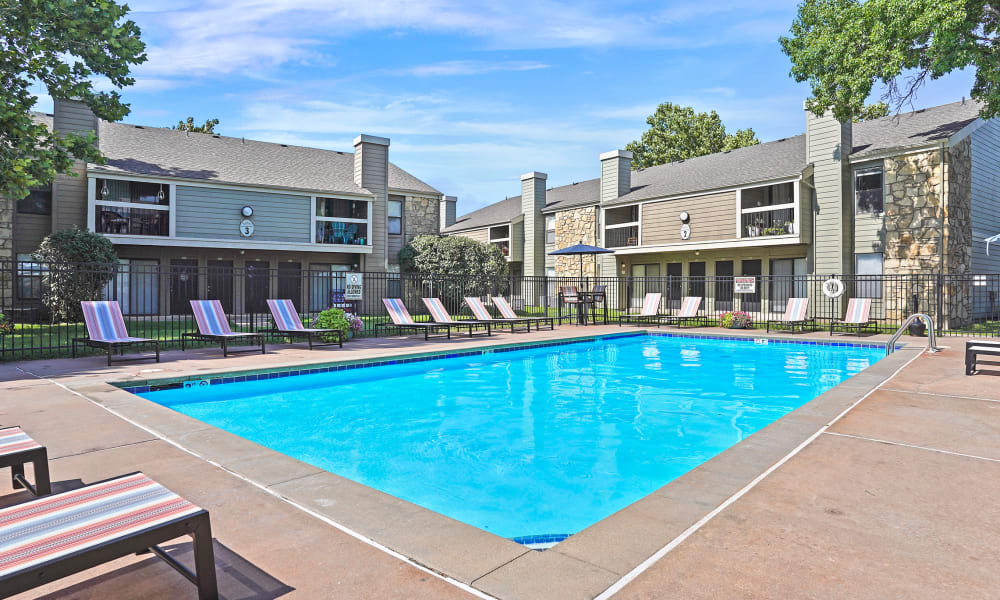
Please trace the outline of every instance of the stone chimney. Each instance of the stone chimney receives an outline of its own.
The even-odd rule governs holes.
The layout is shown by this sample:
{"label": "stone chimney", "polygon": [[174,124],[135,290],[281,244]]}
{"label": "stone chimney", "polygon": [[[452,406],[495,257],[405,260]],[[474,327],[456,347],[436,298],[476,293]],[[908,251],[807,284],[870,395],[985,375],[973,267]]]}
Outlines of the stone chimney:
{"label": "stone chimney", "polygon": [[633,157],[632,153],[624,150],[617,150],[600,154],[601,168],[601,203],[603,204],[627,193],[631,190],[631,161]]}
{"label": "stone chimney", "polygon": [[[86,163],[75,160],[71,170],[75,176],[65,175],[57,175],[53,181],[52,192],[52,231],[59,231],[77,226],[84,229],[88,227],[88,200],[87,196],[88,182],[86,175]],[[83,134],[93,132],[99,135],[99,126],[98,119],[83,101],[54,98],[53,130],[58,134],[77,133]]]}
{"label": "stone chimney", "polygon": [[455,223],[457,218],[456,214],[457,196],[443,196],[439,203],[439,209],[440,219],[439,217],[440,230],[452,225]]}
{"label": "stone chimney", "polygon": [[849,157],[853,147],[851,122],[841,123],[829,111],[821,117],[806,109],[806,161],[813,164],[815,188],[814,222],[815,232],[814,240],[815,270],[816,274],[849,274],[854,271],[853,253],[852,208]]}
{"label": "stone chimney", "polygon": [[388,247],[387,228],[388,163],[388,151],[390,140],[386,138],[361,134],[354,141],[354,179],[356,184],[374,194],[371,229],[369,235],[372,241],[372,253],[366,257],[364,269],[371,271],[386,271],[388,267],[387,245]]}
{"label": "stone chimney", "polygon": [[546,192],[547,174],[534,171],[521,176],[521,205],[524,229],[524,251],[523,274],[527,276],[545,276],[545,221],[541,211],[546,203]]}

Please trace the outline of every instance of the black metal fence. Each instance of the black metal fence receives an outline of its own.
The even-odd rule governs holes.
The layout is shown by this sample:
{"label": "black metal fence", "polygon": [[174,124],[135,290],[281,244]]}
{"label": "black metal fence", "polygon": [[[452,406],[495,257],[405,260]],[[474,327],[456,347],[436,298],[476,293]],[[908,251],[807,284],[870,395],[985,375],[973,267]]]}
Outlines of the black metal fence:
{"label": "black metal fence", "polygon": [[307,325],[320,311],[334,306],[359,314],[365,324],[363,335],[374,335],[377,324],[390,322],[380,299],[401,297],[416,320],[428,319],[421,297],[439,297],[454,316],[468,316],[470,312],[462,300],[468,295],[486,300],[493,295],[508,297],[515,309],[525,315],[569,316],[569,307],[561,304],[560,287],[571,286],[587,291],[603,285],[603,300],[594,309],[598,319],[615,318],[620,312],[639,308],[646,293],[661,293],[661,312],[679,310],[683,296],[703,297],[700,313],[714,321],[730,310],[746,312],[756,325],[783,316],[789,297],[809,297],[808,317],[817,320],[817,329],[842,316],[848,297],[872,299],[871,316],[883,331],[893,331],[914,311],[932,315],[940,334],[1000,335],[1000,273],[942,277],[932,274],[841,277],[845,294],[832,300],[823,294],[823,284],[830,276],[765,276],[755,278],[751,289],[740,289],[734,277],[641,277],[567,278],[541,277],[471,278],[442,275],[363,273],[362,300],[348,300],[345,295],[346,272],[333,270],[305,270],[293,263],[273,268],[217,263],[164,266],[136,261],[117,265],[80,264],[74,265],[0,261],[0,308],[11,332],[0,331],[0,361],[67,355],[73,338],[86,336],[86,327],[79,317],[55,318],[51,309],[60,289],[86,290],[93,299],[112,299],[120,302],[131,335],[160,339],[167,347],[179,342],[181,334],[195,329],[189,299],[219,299],[235,327],[245,330],[264,330],[273,327],[266,303],[267,298],[292,298]]}

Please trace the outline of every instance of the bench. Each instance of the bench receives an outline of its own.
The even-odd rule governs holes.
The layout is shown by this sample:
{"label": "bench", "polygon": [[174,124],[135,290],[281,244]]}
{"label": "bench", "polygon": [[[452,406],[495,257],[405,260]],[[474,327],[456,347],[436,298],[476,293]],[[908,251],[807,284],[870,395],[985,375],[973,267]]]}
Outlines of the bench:
{"label": "bench", "polygon": [[974,340],[966,341],[965,356],[965,375],[972,375],[978,370],[977,365],[978,356],[982,355],[991,356],[1000,356],[1000,341]]}

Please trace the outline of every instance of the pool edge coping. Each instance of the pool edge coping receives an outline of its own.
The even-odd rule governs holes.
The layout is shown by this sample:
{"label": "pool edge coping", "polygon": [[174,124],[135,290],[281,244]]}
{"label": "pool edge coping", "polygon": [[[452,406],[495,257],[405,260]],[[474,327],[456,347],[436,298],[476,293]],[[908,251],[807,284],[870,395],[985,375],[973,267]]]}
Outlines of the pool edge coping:
{"label": "pool edge coping", "polygon": [[[517,543],[308,464],[182,414],[123,389],[122,382],[82,383],[74,390],[122,418],[149,429],[161,438],[266,490],[307,512],[314,512],[355,537],[397,553],[420,566],[497,597],[520,594],[516,590],[570,588],[590,598],[598,595],[651,557],[664,544],[710,512],[844,410],[890,379],[913,354],[896,352],[831,389],[673,481],[540,554]],[[304,364],[369,363],[412,357],[446,358],[450,355],[481,354],[484,348],[535,347],[659,333],[655,330],[638,329],[616,334],[573,336],[545,343],[520,342],[491,344],[466,352],[441,351],[408,353],[355,361],[328,361]],[[325,490],[347,495],[365,510],[390,514],[359,516],[340,506],[333,508],[316,503]],[[309,472],[281,481],[269,481],[252,471],[262,463],[284,463]],[[659,334],[673,337],[762,339],[803,343],[797,339],[770,335],[671,332]],[[634,530],[637,523],[659,527],[641,528],[622,545],[621,532]],[[470,572],[470,556],[487,558],[488,568],[481,565]],[[813,341],[815,345],[886,346],[882,343],[857,344]],[[166,380],[195,380],[218,374],[208,373]],[[444,531],[450,533],[444,547],[435,543]],[[897,349],[923,352],[913,344],[901,344]],[[295,489],[305,482],[316,487],[308,493]],[[247,370],[267,373],[272,368]],[[401,522],[400,514],[411,518]]]}

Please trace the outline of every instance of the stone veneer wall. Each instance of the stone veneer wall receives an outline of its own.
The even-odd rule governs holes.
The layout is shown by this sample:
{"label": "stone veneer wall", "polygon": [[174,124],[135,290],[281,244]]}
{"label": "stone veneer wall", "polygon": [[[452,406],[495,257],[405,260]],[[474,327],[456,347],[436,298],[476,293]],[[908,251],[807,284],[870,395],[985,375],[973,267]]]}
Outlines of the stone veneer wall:
{"label": "stone veneer wall", "polygon": [[410,242],[415,237],[419,235],[436,235],[440,232],[439,223],[440,219],[439,208],[439,200],[423,197],[407,196],[404,205],[404,218],[405,228],[404,245]]}
{"label": "stone veneer wall", "polygon": [[0,196],[0,312],[5,302],[12,300],[13,290],[13,273],[8,269],[3,268],[5,264],[13,258],[13,232],[14,202],[11,198]]}
{"label": "stone veneer wall", "polygon": [[[902,294],[891,282],[887,284],[886,318],[900,321],[913,311],[911,296],[917,294],[920,312],[936,312],[937,290],[936,276],[941,266],[941,243],[942,171],[946,183],[944,227],[944,272],[948,274],[967,273],[971,259],[971,167],[970,140],[965,140],[948,151],[942,170],[940,150],[902,155],[885,159],[884,164],[886,191],[884,217],[885,236],[883,269],[885,275],[922,275],[921,279],[911,278],[909,294]],[[958,289],[945,289],[943,306],[945,319],[952,328],[967,322],[970,312],[970,295]]]}
{"label": "stone veneer wall", "polygon": [[[558,249],[580,243],[596,245],[597,207],[592,206],[568,210],[555,213],[555,248]],[[560,277],[580,277],[580,256],[557,256],[555,264],[555,276]],[[596,277],[594,258],[589,256],[583,256],[583,275],[589,277]]]}

